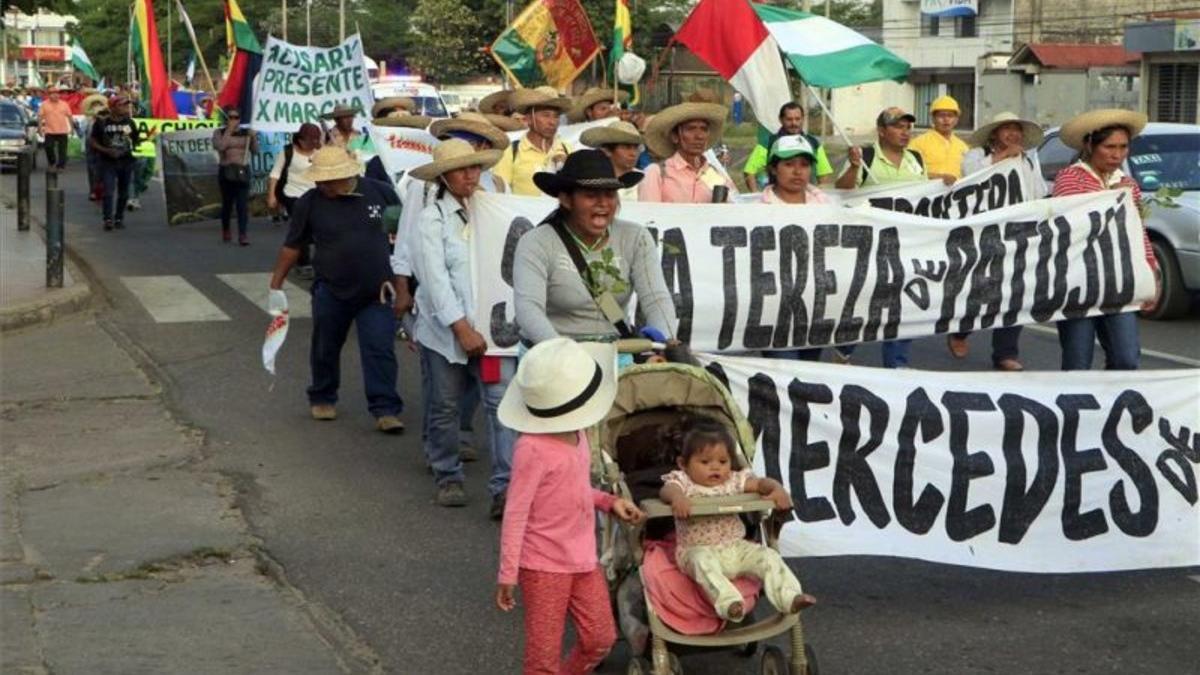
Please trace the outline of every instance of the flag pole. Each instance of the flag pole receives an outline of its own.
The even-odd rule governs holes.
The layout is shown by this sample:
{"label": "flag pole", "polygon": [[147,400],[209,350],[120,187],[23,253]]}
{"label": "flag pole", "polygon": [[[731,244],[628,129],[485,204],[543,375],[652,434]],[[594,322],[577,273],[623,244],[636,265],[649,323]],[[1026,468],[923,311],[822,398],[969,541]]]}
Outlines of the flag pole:
{"label": "flag pole", "polygon": [[168,82],[173,78],[173,58],[172,35],[172,4],[168,1],[167,6],[167,64]]}
{"label": "flag pole", "polygon": [[283,40],[286,42],[288,40],[287,19],[287,0],[281,0],[282,33]]}
{"label": "flag pole", "polygon": [[[805,80],[803,83],[805,87],[809,92],[817,101],[823,112],[824,117],[828,119],[833,128],[846,144],[848,149],[854,147],[854,144],[839,124],[832,117],[830,110],[826,107],[824,102],[814,89]],[[870,177],[871,173],[869,168],[863,163],[862,168],[866,176]]]}
{"label": "flag pole", "polygon": [[345,0],[339,0],[339,43],[345,41]]}
{"label": "flag pole", "polygon": [[311,0],[306,0],[305,6],[306,40],[306,46],[311,46]]}
{"label": "flag pole", "polygon": [[206,80],[212,93],[214,96],[218,93],[206,63],[202,50],[199,45],[192,25],[181,0],[176,0],[180,8],[181,21],[185,22],[185,26],[193,45],[193,49],[200,64]]}

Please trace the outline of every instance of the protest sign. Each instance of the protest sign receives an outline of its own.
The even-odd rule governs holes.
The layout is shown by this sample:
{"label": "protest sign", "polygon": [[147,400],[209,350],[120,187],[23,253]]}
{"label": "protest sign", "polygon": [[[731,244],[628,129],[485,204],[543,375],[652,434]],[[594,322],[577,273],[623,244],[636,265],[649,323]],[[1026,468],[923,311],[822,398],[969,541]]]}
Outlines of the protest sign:
{"label": "protest sign", "polygon": [[701,355],[709,370],[725,381],[755,430],[755,473],[779,480],[791,494],[797,519],[784,528],[780,545],[785,556],[885,555],[1008,571],[1062,573],[1200,565],[1200,510],[1197,493],[1197,466],[1200,460],[1200,413],[1195,397],[1200,384],[1200,370],[1096,372],[995,374],[907,371],[902,379],[889,370],[807,362]]}
{"label": "protest sign", "polygon": [[873,186],[847,191],[831,191],[841,204],[848,207],[865,206],[941,219],[959,219],[1031,200],[1037,197],[1033,194],[1035,179],[1032,168],[1023,158],[1010,158],[962,178],[949,187],[939,180]]}
{"label": "protest sign", "polygon": [[394,183],[397,179],[397,175],[432,161],[432,150],[439,141],[426,130],[401,127],[390,127],[371,124],[367,128],[375,152],[380,158]]}
{"label": "protest sign", "polygon": [[134,118],[134,122],[137,128],[141,141],[139,145],[134,148],[133,156],[141,158],[151,158],[156,156],[156,140],[160,135],[182,130],[202,128],[210,128],[218,126],[219,122],[214,120],[181,118],[173,119]]}
{"label": "protest sign", "polygon": [[[662,273],[674,297],[679,323],[677,337],[698,350],[727,352],[814,347],[961,332],[1134,310],[1154,295],[1154,278],[1142,250],[1142,221],[1128,191],[1110,191],[1019,204],[950,222],[873,208],[848,209],[829,206],[670,204],[634,202],[622,205],[621,218],[645,224],[660,242]],[[478,193],[470,202],[477,307],[473,320],[490,342],[491,353],[510,353],[517,341],[512,308],[512,270],[518,239],[557,205],[549,199]]]}
{"label": "protest sign", "polygon": [[349,106],[360,112],[359,125],[364,124],[374,102],[363,54],[361,37],[356,33],[333,48],[306,47],[291,44],[270,36],[264,49],[262,66],[255,83],[254,112],[250,124],[256,130],[294,132],[303,122],[317,122],[338,105]]}
{"label": "protest sign", "polygon": [[[173,225],[218,217],[221,200],[218,179],[218,155],[212,143],[213,130],[209,129],[192,129],[162,134],[159,138],[164,197],[166,203],[168,224]],[[250,209],[253,216],[266,214],[265,195],[268,176],[277,156],[290,138],[289,134],[271,133],[257,133],[258,150],[251,158],[251,196]]]}

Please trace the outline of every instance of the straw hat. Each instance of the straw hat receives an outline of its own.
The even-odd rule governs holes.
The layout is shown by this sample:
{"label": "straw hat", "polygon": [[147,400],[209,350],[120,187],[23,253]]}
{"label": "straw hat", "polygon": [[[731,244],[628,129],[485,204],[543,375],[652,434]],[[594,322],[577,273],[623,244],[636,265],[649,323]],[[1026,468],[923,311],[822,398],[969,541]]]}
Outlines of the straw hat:
{"label": "straw hat", "polygon": [[524,433],[562,433],[584,429],[602,421],[609,413],[617,391],[615,372],[616,352],[613,344],[579,343],[567,338],[554,338],[534,345],[521,359],[517,371],[498,408],[499,420],[508,428]]}
{"label": "straw hat", "polygon": [[533,175],[533,182],[545,193],[551,196],[556,196],[565,190],[580,188],[584,189],[617,190],[635,186],[645,175],[638,171],[633,171],[617,176],[612,163],[608,156],[598,149],[583,149],[570,154],[558,172],[538,172]]}
{"label": "straw hat", "polygon": [[[586,112],[591,106],[604,101],[613,102],[615,92],[611,89],[605,89],[593,87],[576,99],[574,104],[567,113],[568,122],[576,123],[586,121]],[[629,99],[629,93],[620,90],[615,98],[620,103],[627,103]]]}
{"label": "straw hat", "polygon": [[1014,113],[1005,111],[995,115],[990,122],[975,130],[969,138],[970,145],[974,147],[985,147],[989,142],[994,131],[1005,124],[1016,123],[1022,127],[1024,134],[1024,147],[1028,149],[1038,146],[1044,138],[1043,130],[1035,123],[1021,118]]}
{"label": "straw hat", "polygon": [[523,131],[527,129],[527,125],[520,121],[509,116],[490,113],[483,113],[483,117],[496,127],[506,132],[519,131]]}
{"label": "straw hat", "polygon": [[509,146],[509,140],[507,134],[495,126],[484,116],[478,113],[465,112],[454,118],[439,119],[429,126],[429,133],[437,138],[455,131],[464,131],[485,138],[494,149],[503,149]]}
{"label": "straw hat", "polygon": [[415,109],[415,102],[409,97],[398,96],[396,97],[386,97],[376,102],[371,109],[371,114],[372,118],[377,118],[386,117],[389,112],[396,109],[401,109],[410,113]]}
{"label": "straw hat", "polygon": [[642,145],[643,141],[641,135],[633,124],[624,121],[592,128],[583,132],[580,137],[580,142],[584,145],[594,148],[612,144]]}
{"label": "straw hat", "polygon": [[542,86],[533,89],[527,88],[518,89],[512,92],[509,101],[510,106],[514,111],[523,113],[532,108],[551,108],[566,112],[571,106],[571,99],[559,95],[553,87]]}
{"label": "straw hat", "polygon": [[343,148],[337,146],[327,145],[314,152],[311,157],[311,166],[307,171],[306,178],[315,183],[340,180],[348,178],[357,177],[361,171],[359,163]]}
{"label": "straw hat", "polygon": [[80,108],[86,116],[95,116],[98,111],[107,107],[107,98],[102,94],[96,93],[88,96],[83,99],[80,104]]}
{"label": "straw hat", "polygon": [[333,110],[328,113],[321,115],[321,119],[336,119],[340,117],[354,117],[358,115],[359,111],[352,107],[347,105],[340,104],[335,106]]}
{"label": "straw hat", "polygon": [[484,96],[477,105],[477,110],[482,113],[489,114],[503,114],[509,110],[510,106],[510,99],[511,91],[503,89]]}
{"label": "straw hat", "polygon": [[433,161],[411,170],[408,174],[417,180],[431,181],[449,171],[472,166],[480,166],[483,170],[493,166],[501,159],[502,151],[494,150],[475,151],[469,143],[460,139],[451,139],[439,143],[433,150]]}
{"label": "straw hat", "polygon": [[1060,133],[1060,140],[1069,147],[1078,150],[1083,150],[1085,138],[1090,134],[1098,130],[1112,126],[1123,126],[1129,130],[1131,138],[1139,135],[1146,125],[1148,120],[1145,114],[1137,112],[1119,109],[1101,109],[1083,113],[1071,119],[1062,126]]}
{"label": "straw hat", "polygon": [[419,129],[425,129],[430,126],[434,118],[424,115],[413,115],[400,108],[395,108],[382,117],[377,117],[372,120],[372,124],[377,126],[392,127],[399,127]]}
{"label": "straw hat", "polygon": [[654,155],[664,158],[672,156],[675,152],[675,146],[670,137],[671,132],[682,123],[694,120],[703,120],[709,123],[709,136],[708,147],[712,147],[720,140],[727,111],[723,105],[712,103],[702,103],[688,102],[669,107],[656,114],[646,125],[644,135],[646,145]]}

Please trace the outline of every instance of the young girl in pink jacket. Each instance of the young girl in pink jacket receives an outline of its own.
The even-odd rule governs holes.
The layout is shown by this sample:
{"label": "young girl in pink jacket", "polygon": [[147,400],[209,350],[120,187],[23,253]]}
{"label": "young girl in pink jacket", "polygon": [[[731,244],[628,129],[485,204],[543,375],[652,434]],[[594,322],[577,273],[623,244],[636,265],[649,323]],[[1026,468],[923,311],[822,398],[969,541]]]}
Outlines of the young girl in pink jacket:
{"label": "young girl in pink jacket", "polygon": [[[519,584],[525,604],[525,637],[524,674],[590,673],[612,647],[617,635],[606,582],[597,560],[595,537],[595,509],[602,509],[629,523],[645,517],[633,503],[590,487],[590,450],[584,429],[604,419],[616,394],[615,353],[611,345],[577,343],[563,337],[538,343],[523,358],[498,410],[501,423],[521,433],[516,446],[501,535],[500,568],[495,602],[502,611],[510,611],[516,606],[515,589]],[[576,626],[577,641],[565,662],[561,662],[561,645],[568,613]]]}

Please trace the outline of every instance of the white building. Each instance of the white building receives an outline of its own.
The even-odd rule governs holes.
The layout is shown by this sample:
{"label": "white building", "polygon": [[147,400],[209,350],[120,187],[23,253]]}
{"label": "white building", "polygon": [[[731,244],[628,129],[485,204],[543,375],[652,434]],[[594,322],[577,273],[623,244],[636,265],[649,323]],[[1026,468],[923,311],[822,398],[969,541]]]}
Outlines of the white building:
{"label": "white building", "polygon": [[[918,117],[918,126],[929,126],[928,104],[940,95],[949,94],[959,102],[962,112],[959,126],[963,129],[973,129],[978,121],[976,112],[977,72],[981,59],[994,59],[996,54],[1006,62],[1014,50],[1014,0],[980,0],[976,2],[915,0],[884,0],[883,6],[882,44],[912,65],[910,76],[905,83],[874,83],[837,90],[833,94],[834,117],[853,133],[864,134],[872,131],[876,114],[885,107],[895,105],[911,110]],[[974,16],[934,16],[922,12],[922,7],[930,4],[975,6]]]}
{"label": "white building", "polygon": [[40,9],[33,15],[24,14],[11,6],[3,16],[3,27],[6,34],[16,35],[19,46],[14,49],[7,39],[0,41],[3,45],[3,53],[0,57],[0,83],[7,85],[22,85],[37,81],[49,84],[72,71],[70,63],[68,26],[78,22],[75,16],[53,14]]}

